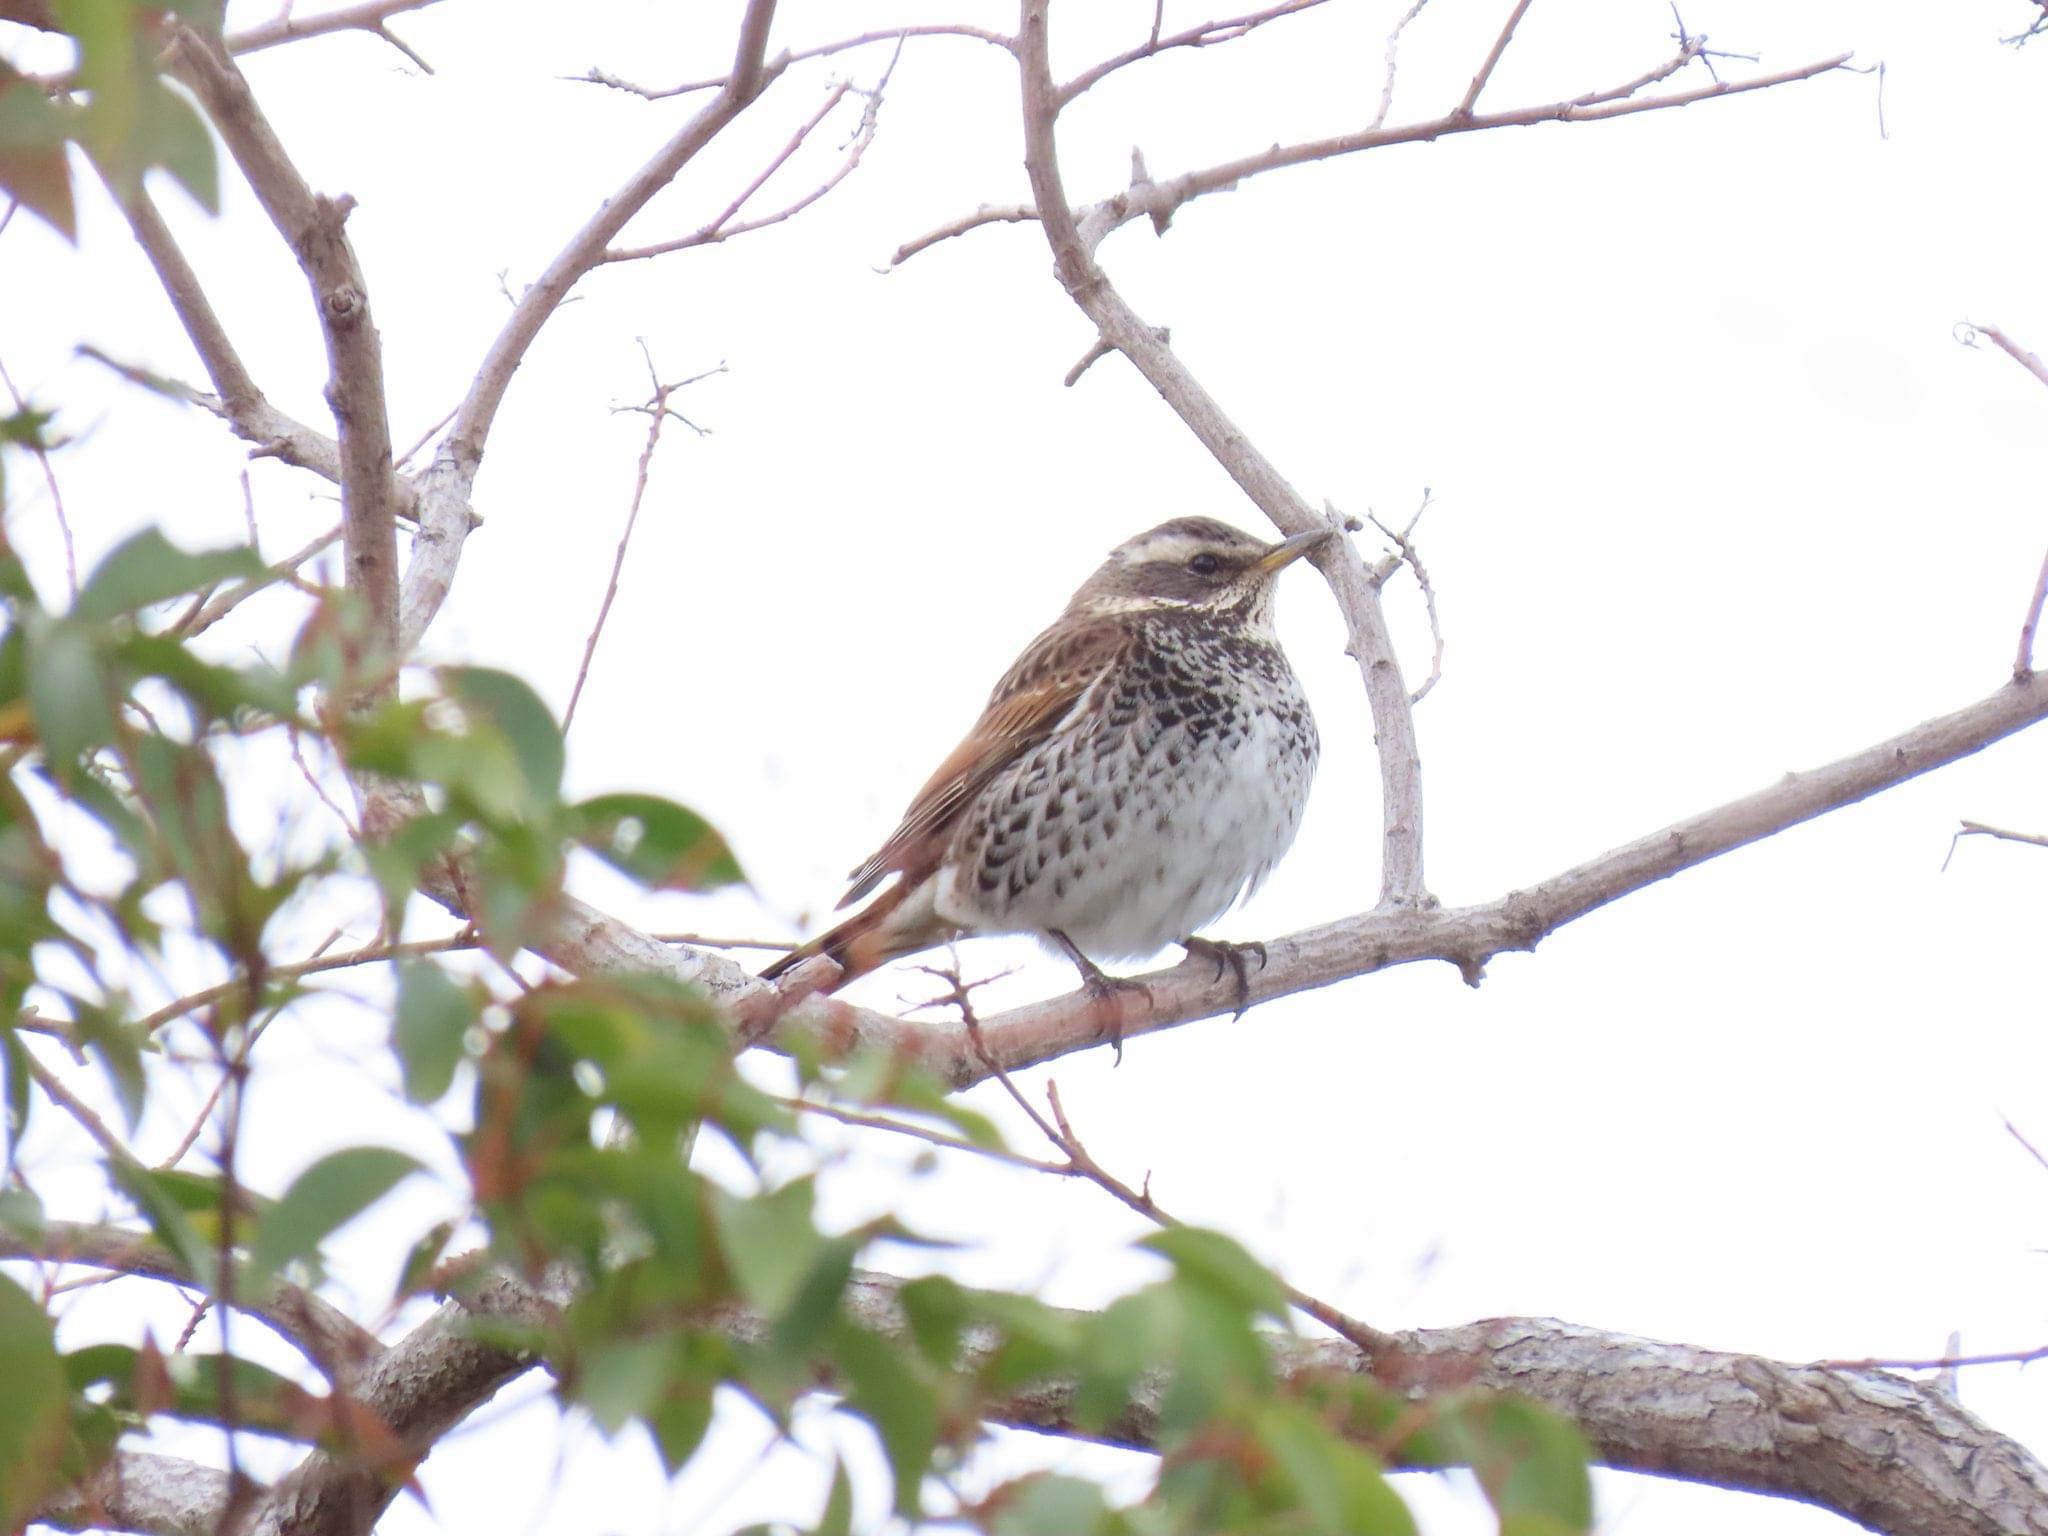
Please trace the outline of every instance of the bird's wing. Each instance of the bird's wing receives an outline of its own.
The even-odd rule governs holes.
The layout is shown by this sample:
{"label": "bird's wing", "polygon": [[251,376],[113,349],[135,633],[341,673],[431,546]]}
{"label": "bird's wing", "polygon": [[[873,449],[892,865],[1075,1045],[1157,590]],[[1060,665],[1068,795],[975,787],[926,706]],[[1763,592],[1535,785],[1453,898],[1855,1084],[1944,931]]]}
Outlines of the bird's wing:
{"label": "bird's wing", "polygon": [[958,815],[991,779],[1053,733],[1091,686],[1116,664],[1132,641],[1130,629],[1111,618],[1080,624],[1062,622],[1036,638],[997,685],[980,720],[913,799],[900,824],[883,846],[850,873],[851,888],[838,905],[841,909],[865,897],[890,871],[907,871],[937,857],[952,834]]}

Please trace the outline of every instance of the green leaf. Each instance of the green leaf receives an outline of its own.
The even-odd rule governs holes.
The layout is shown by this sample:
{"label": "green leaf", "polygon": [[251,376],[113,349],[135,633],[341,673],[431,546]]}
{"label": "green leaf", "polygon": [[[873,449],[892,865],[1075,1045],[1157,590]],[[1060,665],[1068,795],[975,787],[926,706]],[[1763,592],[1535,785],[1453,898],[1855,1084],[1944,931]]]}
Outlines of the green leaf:
{"label": "green leaf", "polygon": [[1415,1536],[1414,1518],[1370,1457],[1364,1451],[1337,1436],[1307,1407],[1298,1403],[1283,1401],[1265,1404],[1255,1425],[1258,1438],[1292,1485],[1293,1500],[1311,1517],[1318,1536]]}
{"label": "green leaf", "polygon": [[364,1146],[345,1149],[323,1157],[302,1172],[262,1218],[251,1247],[250,1266],[259,1275],[269,1275],[294,1259],[314,1254],[327,1235],[366,1210],[408,1174],[424,1170],[410,1155],[390,1149]]}
{"label": "green leaf", "polygon": [[427,961],[412,961],[400,966],[394,1041],[401,1062],[407,1098],[418,1104],[430,1104],[446,1094],[463,1053],[465,1035],[479,1014],[474,997],[436,965]]}
{"label": "green leaf", "polygon": [[851,1536],[853,1505],[851,1482],[844,1464],[835,1458],[832,1481],[821,1517],[811,1536]]}
{"label": "green leaf", "polygon": [[807,1177],[796,1179],[775,1192],[747,1199],[719,1191],[714,1198],[721,1244],[743,1295],[755,1308],[771,1319],[779,1316],[796,1298],[819,1253],[823,1240],[813,1224],[813,1183]]}
{"label": "green leaf", "polygon": [[450,696],[459,701],[469,716],[492,723],[511,747],[533,801],[552,805],[559,797],[565,757],[561,734],[548,708],[527,684],[509,673],[484,668],[450,667],[441,669],[440,677]]}
{"label": "green leaf", "polygon": [[570,808],[568,835],[629,876],[657,889],[700,890],[744,881],[744,875],[724,838],[695,812],[664,798],[643,794],[620,793],[595,797]]}
{"label": "green leaf", "polygon": [[1591,1453],[1581,1433],[1570,1421],[1529,1400],[1507,1395],[1476,1394],[1448,1405],[1438,1423],[1443,1436],[1470,1465],[1499,1516],[1501,1536],[1582,1536],[1592,1528],[1593,1510],[1589,1465]]}
{"label": "green leaf", "polygon": [[[202,1290],[214,1290],[214,1250],[203,1240],[186,1207],[195,1175],[179,1175],[173,1170],[154,1171],[135,1163],[117,1160],[108,1164],[113,1181],[135,1202],[159,1242],[179,1261],[190,1280]],[[217,1223],[219,1185],[213,1180],[214,1214]]]}
{"label": "green leaf", "polygon": [[1289,1317],[1289,1301],[1283,1285],[1235,1240],[1215,1231],[1190,1227],[1168,1228],[1139,1241],[1137,1246],[1157,1252],[1172,1262],[1180,1280],[1195,1282],[1221,1298],[1254,1312],[1263,1312],[1284,1321]]}
{"label": "green leaf", "polygon": [[31,1239],[38,1238],[44,1229],[45,1219],[40,1199],[27,1188],[8,1188],[0,1191],[0,1230]]}
{"label": "green leaf", "polygon": [[33,212],[75,244],[76,219],[69,163],[65,146],[76,112],[50,100],[42,88],[21,79],[11,67],[0,61],[0,190]]}
{"label": "green leaf", "polygon": [[614,1435],[629,1422],[647,1413],[662,1398],[675,1353],[672,1340],[665,1335],[649,1340],[622,1340],[598,1345],[578,1355],[575,1381],[577,1398],[607,1435]]}
{"label": "green leaf", "polygon": [[69,784],[77,775],[79,761],[85,754],[111,740],[115,733],[114,718],[108,702],[107,687],[91,635],[78,625],[59,622],[48,626],[32,645],[28,668],[28,692],[48,765],[58,780]]}
{"label": "green leaf", "polygon": [[896,1512],[910,1519],[920,1514],[922,1483],[938,1439],[939,1406],[931,1384],[912,1368],[912,1357],[891,1341],[851,1325],[840,1329],[833,1351],[849,1388],[848,1404],[874,1425],[882,1439],[894,1478]]}
{"label": "green leaf", "polygon": [[1103,1489],[1092,1481],[1055,1474],[1039,1474],[1013,1482],[997,1490],[993,1501],[999,1510],[991,1527],[993,1536],[1097,1536],[1122,1526],[1106,1505]]}
{"label": "green leaf", "polygon": [[103,623],[117,616],[199,590],[225,580],[262,578],[268,571],[259,555],[244,546],[186,553],[176,547],[156,528],[147,528],[120,544],[101,561],[84,585],[71,611],[74,617],[87,623]]}
{"label": "green leaf", "polygon": [[0,1381],[6,1384],[0,1392],[0,1528],[16,1530],[34,1513],[53,1476],[67,1439],[69,1394],[64,1368],[57,1354],[51,1324],[41,1307],[15,1281],[0,1275]]}

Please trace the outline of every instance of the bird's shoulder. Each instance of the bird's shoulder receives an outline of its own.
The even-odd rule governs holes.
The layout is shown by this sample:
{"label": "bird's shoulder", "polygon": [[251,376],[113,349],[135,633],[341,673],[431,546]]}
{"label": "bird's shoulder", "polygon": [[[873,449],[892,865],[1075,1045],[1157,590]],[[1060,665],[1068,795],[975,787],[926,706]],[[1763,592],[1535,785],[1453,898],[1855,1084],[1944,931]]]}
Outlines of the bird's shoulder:
{"label": "bird's shoulder", "polygon": [[994,776],[1054,733],[1099,679],[1122,664],[1140,642],[1139,630],[1122,615],[1079,617],[1069,614],[1035,638],[997,683],[979,720],[922,787],[889,840],[850,874],[852,885],[840,906],[859,900],[892,871],[906,871],[935,857],[950,835],[958,815]]}

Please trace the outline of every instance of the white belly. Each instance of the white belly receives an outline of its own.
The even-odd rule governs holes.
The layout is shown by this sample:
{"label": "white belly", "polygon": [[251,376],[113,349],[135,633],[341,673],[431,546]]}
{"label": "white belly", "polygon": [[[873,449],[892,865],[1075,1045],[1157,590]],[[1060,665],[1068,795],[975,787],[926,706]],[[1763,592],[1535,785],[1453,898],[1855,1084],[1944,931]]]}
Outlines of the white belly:
{"label": "white belly", "polygon": [[[992,889],[983,877],[990,867],[974,855],[973,836],[965,834],[941,875],[935,895],[939,914],[970,932],[1060,931],[1094,959],[1119,960],[1150,955],[1197,932],[1258,886],[1291,845],[1306,801],[1315,756],[1279,717],[1260,711],[1227,743],[1169,732],[1139,761],[1111,749],[1092,755],[1084,744],[1049,761],[1027,758],[991,787],[992,795],[1049,781],[1060,793],[1020,796],[1021,806],[1045,811],[1012,837],[1022,843]],[[1179,766],[1168,763],[1166,748],[1180,746]]]}

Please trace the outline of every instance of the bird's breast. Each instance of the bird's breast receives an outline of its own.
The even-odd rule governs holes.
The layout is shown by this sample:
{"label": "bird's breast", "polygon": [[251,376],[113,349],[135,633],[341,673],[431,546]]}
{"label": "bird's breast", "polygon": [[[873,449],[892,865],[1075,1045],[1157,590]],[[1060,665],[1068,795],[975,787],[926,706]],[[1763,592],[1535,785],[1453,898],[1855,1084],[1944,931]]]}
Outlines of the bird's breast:
{"label": "bird's breast", "polygon": [[1264,879],[1292,842],[1306,799],[1319,745],[1307,701],[1277,645],[1241,635],[1202,634],[1144,646],[1094,685],[1053,735],[994,778],[963,818],[941,870],[937,901],[943,916],[967,929],[984,932],[1060,930],[1095,958],[1118,959],[1150,954],[1201,929]]}

